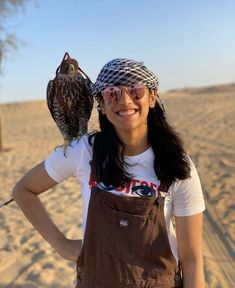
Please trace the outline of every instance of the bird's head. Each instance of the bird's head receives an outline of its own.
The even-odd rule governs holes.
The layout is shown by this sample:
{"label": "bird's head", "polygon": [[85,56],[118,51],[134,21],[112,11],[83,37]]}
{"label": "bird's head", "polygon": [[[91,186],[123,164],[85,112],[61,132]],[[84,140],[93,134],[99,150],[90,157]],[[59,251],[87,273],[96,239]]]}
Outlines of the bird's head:
{"label": "bird's head", "polygon": [[67,74],[70,75],[75,74],[78,70],[79,66],[77,61],[74,59],[70,59],[72,58],[64,60],[63,60],[60,66],[60,68],[59,73],[63,74]]}

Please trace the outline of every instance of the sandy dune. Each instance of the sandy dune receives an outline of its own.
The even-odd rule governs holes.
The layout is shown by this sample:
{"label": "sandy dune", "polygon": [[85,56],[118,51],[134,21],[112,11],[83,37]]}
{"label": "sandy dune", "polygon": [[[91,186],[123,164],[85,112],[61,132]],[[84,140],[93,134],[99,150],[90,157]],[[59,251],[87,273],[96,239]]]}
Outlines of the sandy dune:
{"label": "sandy dune", "polygon": [[[200,89],[176,91],[162,95],[171,122],[184,138],[187,150],[198,168],[202,183],[207,207],[205,214],[204,237],[204,252],[207,287],[214,288],[220,288],[235,287],[235,254],[234,250],[235,220],[235,150],[235,86],[231,85]],[[14,202],[0,210],[0,288],[45,288],[65,288],[74,286],[75,270],[74,264],[60,258],[50,247],[34,230],[24,217]],[[51,117],[44,101],[35,101],[18,104],[0,105],[0,113],[3,118],[3,140],[4,150],[0,155],[0,203],[11,197],[11,190],[17,180],[29,169],[46,158],[56,145],[60,144],[62,139]],[[81,197],[79,191],[79,186],[72,179],[59,185],[41,197],[52,218],[58,226],[68,237],[77,238],[81,236]],[[90,125],[90,130],[97,128],[97,116],[94,110]]]}

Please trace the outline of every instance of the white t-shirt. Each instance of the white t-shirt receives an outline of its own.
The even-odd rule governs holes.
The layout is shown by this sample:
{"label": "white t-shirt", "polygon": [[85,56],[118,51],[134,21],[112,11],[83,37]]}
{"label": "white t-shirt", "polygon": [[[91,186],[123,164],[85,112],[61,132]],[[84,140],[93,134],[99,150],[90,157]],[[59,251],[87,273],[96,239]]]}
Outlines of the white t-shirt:
{"label": "white t-shirt", "polygon": [[[90,194],[91,187],[98,184],[90,181],[90,174],[91,170],[89,162],[92,158],[93,151],[91,146],[88,142],[88,135],[84,135],[79,141],[73,141],[66,151],[66,158],[62,148],[57,148],[45,161],[45,168],[50,177],[58,183],[62,182],[70,177],[75,177],[80,184],[81,192],[83,200],[83,221],[82,230],[85,231]],[[191,178],[184,180],[178,180],[172,183],[168,191],[170,193],[166,197],[164,211],[170,245],[174,256],[178,261],[177,245],[175,233],[172,223],[173,216],[190,216],[201,212],[205,210],[204,201],[199,176],[192,161],[190,159],[191,167]],[[153,165],[154,154],[151,147],[139,155],[124,157],[125,162],[132,165],[127,166],[127,170],[133,177],[131,184],[127,187],[115,189],[112,187],[104,187],[101,182],[98,185],[112,193],[122,196],[128,196],[139,197],[142,195],[147,195],[158,188],[160,182],[156,176]],[[153,188],[148,190],[148,187]]]}

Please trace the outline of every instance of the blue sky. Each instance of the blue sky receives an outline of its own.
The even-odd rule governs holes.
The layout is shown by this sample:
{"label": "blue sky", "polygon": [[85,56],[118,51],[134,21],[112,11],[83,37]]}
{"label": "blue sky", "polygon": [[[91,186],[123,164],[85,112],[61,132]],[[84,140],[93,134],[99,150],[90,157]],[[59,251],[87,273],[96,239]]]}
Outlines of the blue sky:
{"label": "blue sky", "polygon": [[25,45],[21,45],[18,50],[9,55],[3,66],[3,72],[0,76],[0,103],[38,99],[45,99],[47,84],[49,80],[54,78],[56,69],[63,57],[64,52],[68,51],[72,57],[77,59],[81,67],[90,77],[94,82],[103,65],[113,58],[122,57],[142,61],[154,72],[159,76],[160,82],[159,90],[164,91],[176,88],[217,84],[235,82],[235,0],[199,0],[195,1],[185,0],[117,0],[33,0],[26,5],[25,9],[8,18],[5,26],[9,32],[13,32]]}

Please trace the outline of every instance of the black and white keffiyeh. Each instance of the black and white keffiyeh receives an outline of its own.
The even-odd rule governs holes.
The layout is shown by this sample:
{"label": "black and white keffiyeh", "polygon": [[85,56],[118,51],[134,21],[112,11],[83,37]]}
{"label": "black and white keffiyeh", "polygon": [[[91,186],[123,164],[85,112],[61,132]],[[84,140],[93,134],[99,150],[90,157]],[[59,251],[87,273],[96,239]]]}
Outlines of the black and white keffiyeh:
{"label": "black and white keffiyeh", "polygon": [[151,89],[158,89],[158,77],[145,66],[144,66],[143,62],[137,62],[133,60],[122,58],[118,58],[108,62],[102,69],[99,74],[96,81],[92,87],[92,93],[94,97],[105,88],[108,86],[117,85],[127,85],[134,84],[139,83],[137,84],[142,84]]}

